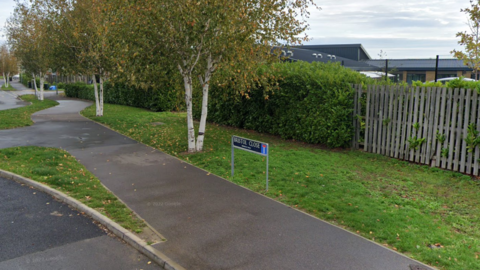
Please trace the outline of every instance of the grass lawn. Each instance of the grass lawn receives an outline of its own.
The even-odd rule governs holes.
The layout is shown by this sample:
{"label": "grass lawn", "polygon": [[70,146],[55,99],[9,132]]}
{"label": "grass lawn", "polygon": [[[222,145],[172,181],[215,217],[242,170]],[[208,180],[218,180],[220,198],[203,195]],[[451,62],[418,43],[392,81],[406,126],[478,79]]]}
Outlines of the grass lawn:
{"label": "grass lawn", "polygon": [[8,87],[4,86],[6,85],[4,83],[0,88],[0,90],[5,91],[16,91],[16,89],[11,86],[11,85],[10,83]]}
{"label": "grass lawn", "polygon": [[45,184],[55,189],[65,193],[104,214],[127,229],[136,232],[141,232],[144,225],[143,221],[139,220],[131,211],[100,183],[101,182],[73,157],[69,153],[59,149],[51,148],[28,146],[30,147],[19,147],[0,149],[0,169],[6,170],[29,178]]}
{"label": "grass lawn", "polygon": [[[85,116],[102,123],[130,137],[187,161],[197,166],[231,181],[354,232],[421,261],[442,269],[480,269],[480,183],[471,177],[456,173],[414,164],[360,151],[340,150],[326,150],[318,146],[283,140],[275,136],[211,124],[207,125],[204,152],[190,155],[185,154],[187,147],[186,118],[184,113],[157,113],[125,106],[105,104],[105,116],[96,118],[94,105],[82,111]],[[269,191],[265,193],[265,157],[235,149],[235,177],[230,177],[231,135],[236,135],[270,143],[270,182]]]}
{"label": "grass lawn", "polygon": [[36,112],[42,110],[58,105],[58,102],[51,100],[45,99],[44,101],[40,101],[33,95],[21,95],[22,100],[33,103],[31,104],[33,105],[13,109],[5,110],[0,110],[0,129],[8,129],[20,127],[29,126],[33,124],[33,122],[31,119],[31,115]]}

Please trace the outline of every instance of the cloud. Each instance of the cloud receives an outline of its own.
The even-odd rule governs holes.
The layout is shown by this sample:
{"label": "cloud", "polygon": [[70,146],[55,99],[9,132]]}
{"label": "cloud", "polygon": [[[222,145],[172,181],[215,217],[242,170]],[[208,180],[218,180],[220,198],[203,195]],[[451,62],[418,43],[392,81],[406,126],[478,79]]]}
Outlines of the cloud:
{"label": "cloud", "polygon": [[15,3],[13,0],[0,0],[0,43],[2,43],[2,39],[6,39],[5,38],[1,36],[5,34],[3,30],[5,23],[7,19],[12,13],[14,9]]}
{"label": "cloud", "polygon": [[459,10],[469,6],[469,0],[446,0],[420,1],[410,0],[398,1],[386,0],[381,2],[374,0],[353,1],[349,0],[328,0],[316,2],[323,10],[311,10],[311,16],[308,20],[310,28],[306,33],[314,39],[307,44],[325,44],[362,43],[372,57],[376,57],[380,49],[388,52],[388,57],[403,58],[435,57],[436,54],[448,55],[452,49],[460,49],[457,44],[456,32],[467,30],[466,22],[468,18]]}
{"label": "cloud", "polygon": [[[306,33],[314,39],[307,44],[325,44],[362,43],[372,57],[377,57],[379,50],[386,51],[388,56],[394,58],[422,57],[429,58],[438,55],[448,55],[452,49],[461,49],[457,44],[456,32],[468,30],[466,25],[467,17],[459,10],[469,6],[469,0],[386,0],[382,1],[372,0],[353,1],[349,0],[314,0],[322,10],[310,9],[311,15],[308,21],[310,28]],[[0,0],[0,28],[4,27],[6,19],[12,14],[15,5],[14,0]],[[0,44],[5,38],[1,37],[4,33],[0,31]]]}

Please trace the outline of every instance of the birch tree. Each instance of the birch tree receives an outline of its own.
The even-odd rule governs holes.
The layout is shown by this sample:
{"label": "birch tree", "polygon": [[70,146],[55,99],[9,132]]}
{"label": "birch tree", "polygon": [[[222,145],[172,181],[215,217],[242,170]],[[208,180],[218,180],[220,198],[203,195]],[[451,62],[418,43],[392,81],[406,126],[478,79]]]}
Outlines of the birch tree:
{"label": "birch tree", "polygon": [[[56,61],[55,67],[76,75],[87,75],[92,81],[94,86],[96,109],[96,116],[103,116],[103,93],[104,91],[103,84],[107,79],[111,72],[110,56],[111,52],[110,47],[112,40],[110,37],[111,21],[112,15],[116,10],[108,0],[86,0],[82,1],[68,0],[34,0],[34,6],[38,7],[45,17],[49,19],[47,24],[51,35]],[[99,79],[99,83],[97,83],[97,75]]]}
{"label": "birch tree", "polygon": [[[8,41],[14,54],[20,61],[23,68],[28,72],[32,73],[34,78],[38,75],[40,82],[40,90],[38,96],[38,100],[44,100],[44,94],[43,87],[46,75],[50,66],[51,56],[48,46],[49,42],[48,36],[48,32],[46,28],[45,19],[41,11],[41,7],[18,1],[16,1],[16,6],[13,15],[7,20],[6,29]],[[36,91],[36,82],[34,82]]]}
{"label": "birch tree", "polygon": [[[202,151],[205,137],[205,131],[208,112],[208,92],[212,77],[220,66],[227,67],[240,67],[233,72],[241,74],[240,68],[247,69],[255,64],[253,60],[259,61],[271,57],[272,46],[280,45],[298,44],[307,37],[302,34],[307,27],[305,19],[308,15],[307,8],[316,4],[311,0],[240,0],[236,1],[226,0],[184,0],[180,1],[172,0],[167,0],[158,5],[155,1],[145,1],[141,3],[131,3],[128,10],[137,13],[142,13],[136,25],[146,25],[142,29],[149,33],[149,37],[156,44],[161,44],[169,62],[175,66],[183,80],[187,113],[188,152]],[[198,132],[195,131],[192,110],[194,80],[198,80],[202,95],[202,110]],[[150,24],[145,24],[145,18],[151,18],[155,21]]]}
{"label": "birch tree", "polygon": [[11,74],[16,74],[18,71],[18,66],[16,58],[13,54],[8,48],[6,44],[3,44],[0,48],[0,71],[4,78],[4,83],[7,88],[9,85],[9,78]]}
{"label": "birch tree", "polygon": [[464,64],[473,69],[475,73],[475,79],[478,80],[479,78],[478,74],[480,69],[480,0],[475,1],[471,0],[469,8],[461,9],[461,12],[465,13],[468,19],[467,24],[470,31],[457,32],[456,37],[460,38],[457,44],[464,46],[464,51],[460,51],[454,50],[450,52],[459,60],[463,60]]}
{"label": "birch tree", "polygon": [[[72,39],[75,43],[73,45],[76,52],[76,57],[83,63],[84,71],[89,74],[93,82],[95,95],[96,111],[96,116],[103,116],[103,112],[104,102],[103,98],[104,94],[104,84],[111,72],[111,64],[109,55],[111,54],[110,45],[110,32],[112,24],[112,14],[116,10],[108,1],[100,0],[90,0],[88,1],[78,1],[74,3],[73,8],[69,14],[68,17],[73,27],[70,27]],[[99,78],[99,84],[96,78],[97,74]]]}

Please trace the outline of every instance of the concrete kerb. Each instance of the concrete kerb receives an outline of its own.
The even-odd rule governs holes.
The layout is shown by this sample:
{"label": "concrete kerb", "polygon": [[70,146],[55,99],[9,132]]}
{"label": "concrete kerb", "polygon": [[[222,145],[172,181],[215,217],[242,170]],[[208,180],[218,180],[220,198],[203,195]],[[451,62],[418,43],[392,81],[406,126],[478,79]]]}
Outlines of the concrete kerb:
{"label": "concrete kerb", "polygon": [[59,200],[67,204],[81,212],[87,215],[107,228],[118,237],[122,239],[143,254],[163,268],[167,270],[185,270],[185,269],[169,258],[166,255],[152,247],[139,237],[124,228],[99,212],[91,208],[79,201],[46,185],[11,172],[5,171],[0,169],[0,176],[32,187],[42,192],[46,193]]}

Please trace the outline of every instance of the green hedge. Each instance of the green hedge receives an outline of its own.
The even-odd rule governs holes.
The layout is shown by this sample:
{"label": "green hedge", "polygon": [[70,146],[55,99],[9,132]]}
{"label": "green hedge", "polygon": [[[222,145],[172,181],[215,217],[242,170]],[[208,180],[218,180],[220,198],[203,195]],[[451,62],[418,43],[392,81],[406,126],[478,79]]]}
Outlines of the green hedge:
{"label": "green hedge", "polygon": [[[131,106],[135,107],[144,108],[154,111],[170,111],[178,108],[177,99],[177,94],[175,89],[162,89],[148,88],[147,90],[137,89],[122,83],[117,83],[113,84],[107,81],[104,85],[104,102],[107,103]],[[78,98],[90,100],[95,100],[93,85],[77,82],[79,83],[65,84],[65,95],[68,97]]]}
{"label": "green hedge", "polygon": [[459,78],[451,80],[452,81],[442,82],[428,82],[414,81],[412,82],[412,86],[426,87],[445,87],[453,89],[457,88],[472,89],[476,89],[477,92],[480,93],[480,81],[468,81],[462,80],[465,78],[463,77],[459,77]]}
{"label": "green hedge", "polygon": [[[353,103],[354,94],[351,84],[374,83],[372,80],[359,73],[343,67],[337,64],[296,62],[292,63],[279,63],[269,67],[262,67],[258,72],[263,75],[267,74],[272,78],[271,85],[278,84],[278,89],[269,89],[258,85],[243,95],[238,95],[234,89],[232,80],[222,84],[216,83],[211,84],[208,111],[208,120],[215,123],[279,135],[285,139],[292,139],[317,144],[324,144],[330,147],[350,147],[354,131],[352,123]],[[198,119],[201,115],[200,100],[196,100],[194,108],[194,117]]]}
{"label": "green hedge", "polygon": [[[31,82],[33,83],[31,74],[22,73],[21,76],[20,83],[21,83],[26,87],[28,87],[28,83]],[[48,90],[49,86],[50,86],[45,79],[44,86],[44,90]],[[37,78],[36,79],[37,88],[40,88],[40,80],[41,79]],[[34,84],[33,85],[32,83],[31,88],[34,89]]]}
{"label": "green hedge", "polygon": [[23,73],[21,74],[21,78],[20,82],[26,87],[28,87],[28,82],[31,82],[32,78],[33,77],[29,74]]}

